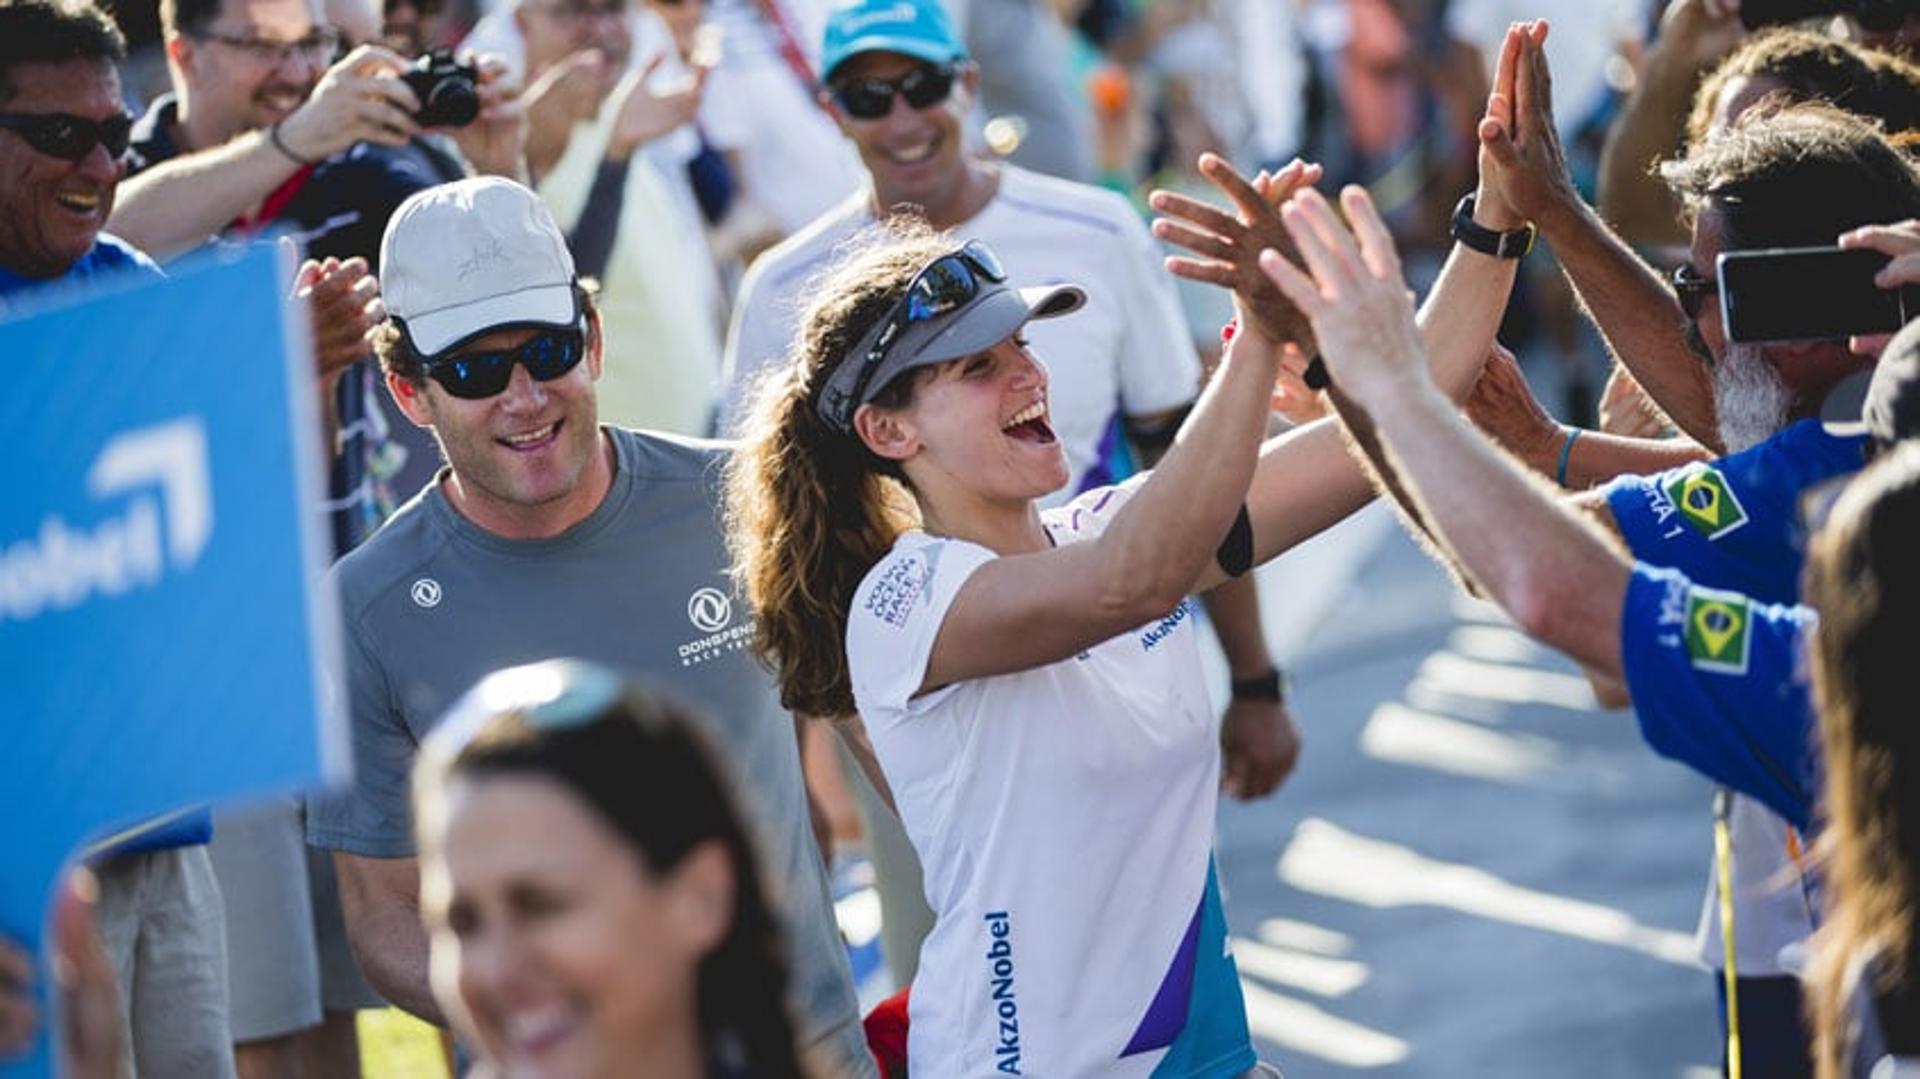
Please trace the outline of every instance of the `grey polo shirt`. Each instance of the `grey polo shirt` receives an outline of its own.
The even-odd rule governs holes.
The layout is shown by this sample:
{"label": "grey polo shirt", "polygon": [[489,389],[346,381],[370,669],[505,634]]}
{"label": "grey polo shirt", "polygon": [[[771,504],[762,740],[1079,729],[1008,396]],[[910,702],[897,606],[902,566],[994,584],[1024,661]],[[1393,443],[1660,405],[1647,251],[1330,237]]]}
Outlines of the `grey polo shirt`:
{"label": "grey polo shirt", "polygon": [[848,962],[834,923],[826,879],[813,838],[791,715],[780,707],[771,677],[749,651],[754,619],[731,584],[721,518],[721,472],[728,453],[725,445],[607,427],[616,451],[616,473],[608,496],[590,516],[558,537],[528,541],[504,539],[479,528],[450,507],[436,479],[334,569],[345,629],[355,780],[349,789],[311,800],[307,839],[315,846],[373,857],[412,857],[409,774],[420,741],[454,700],[492,670],[561,656],[592,660],[638,677],[696,710],[730,764],[759,835],[767,884],[785,908],[793,965],[793,996],[799,1028],[808,1044],[830,1039],[834,1056],[859,1062],[865,1055]]}

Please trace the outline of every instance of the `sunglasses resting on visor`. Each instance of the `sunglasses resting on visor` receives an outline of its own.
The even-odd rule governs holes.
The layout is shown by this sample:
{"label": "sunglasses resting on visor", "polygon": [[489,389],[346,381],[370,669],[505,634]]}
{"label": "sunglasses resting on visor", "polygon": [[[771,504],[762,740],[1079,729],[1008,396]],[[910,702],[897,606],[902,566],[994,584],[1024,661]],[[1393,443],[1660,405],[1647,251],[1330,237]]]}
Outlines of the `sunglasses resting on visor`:
{"label": "sunglasses resting on visor", "polygon": [[62,160],[79,161],[85,158],[96,145],[104,146],[109,156],[117,160],[125,154],[129,146],[132,118],[124,114],[96,120],[65,113],[0,113],[0,129],[12,130],[36,151]]}
{"label": "sunglasses resting on visor", "polygon": [[950,64],[921,64],[897,79],[859,78],[836,81],[830,88],[831,96],[847,114],[857,119],[870,120],[882,118],[891,111],[894,94],[900,94],[914,109],[923,109],[945,100],[951,92],[957,75],[955,65]]}
{"label": "sunglasses resting on visor", "polygon": [[1006,273],[996,256],[980,241],[969,241],[960,249],[936,259],[917,273],[900,299],[889,312],[844,396],[835,384],[843,382],[837,370],[830,378],[821,402],[822,417],[842,431],[851,430],[852,414],[866,398],[868,386],[889,350],[908,326],[938,318],[968,304],[990,284],[1005,283]]}
{"label": "sunglasses resting on visor", "polygon": [[585,354],[583,329],[578,325],[544,329],[533,337],[511,348],[477,351],[425,362],[425,373],[437,382],[452,396],[464,399],[483,399],[499,394],[508,387],[515,363],[523,365],[534,380],[544,382],[560,378],[576,367]]}

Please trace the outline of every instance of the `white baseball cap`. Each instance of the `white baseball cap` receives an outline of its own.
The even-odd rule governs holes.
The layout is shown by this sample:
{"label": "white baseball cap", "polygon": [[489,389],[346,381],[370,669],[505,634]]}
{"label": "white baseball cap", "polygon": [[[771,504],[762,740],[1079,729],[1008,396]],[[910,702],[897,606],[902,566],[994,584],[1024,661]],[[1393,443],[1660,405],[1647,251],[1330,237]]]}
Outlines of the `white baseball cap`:
{"label": "white baseball cap", "polygon": [[560,229],[541,200],[525,186],[499,177],[477,177],[423,189],[405,200],[390,218],[381,245],[381,289],[386,306],[417,353],[429,357],[483,333],[514,325],[570,326],[579,320],[573,259]]}

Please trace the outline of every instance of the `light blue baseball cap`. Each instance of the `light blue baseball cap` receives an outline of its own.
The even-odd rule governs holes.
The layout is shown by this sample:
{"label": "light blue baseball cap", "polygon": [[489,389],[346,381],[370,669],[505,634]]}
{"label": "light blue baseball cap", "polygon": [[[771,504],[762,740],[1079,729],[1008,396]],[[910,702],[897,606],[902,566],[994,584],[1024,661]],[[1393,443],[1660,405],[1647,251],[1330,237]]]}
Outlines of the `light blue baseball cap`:
{"label": "light blue baseball cap", "polygon": [[897,53],[938,64],[966,59],[967,53],[939,0],[836,0],[827,17],[821,63],[823,83],[846,61],[862,53],[881,51]]}

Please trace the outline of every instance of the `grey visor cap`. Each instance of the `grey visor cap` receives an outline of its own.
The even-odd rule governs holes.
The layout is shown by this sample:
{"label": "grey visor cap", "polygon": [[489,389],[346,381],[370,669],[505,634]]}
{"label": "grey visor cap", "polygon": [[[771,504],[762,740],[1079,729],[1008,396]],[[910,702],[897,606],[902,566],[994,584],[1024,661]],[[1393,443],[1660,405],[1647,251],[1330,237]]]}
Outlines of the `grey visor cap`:
{"label": "grey visor cap", "polygon": [[833,428],[850,433],[854,413],[860,405],[871,402],[893,380],[911,369],[947,362],[984,351],[1013,334],[1029,320],[1064,316],[1084,306],[1088,294],[1078,285],[1064,284],[1015,289],[1002,284],[980,294],[965,306],[947,315],[909,324],[886,353],[857,402],[851,399],[867,356],[894,313],[870,330],[831,372],[817,404],[820,416]]}

